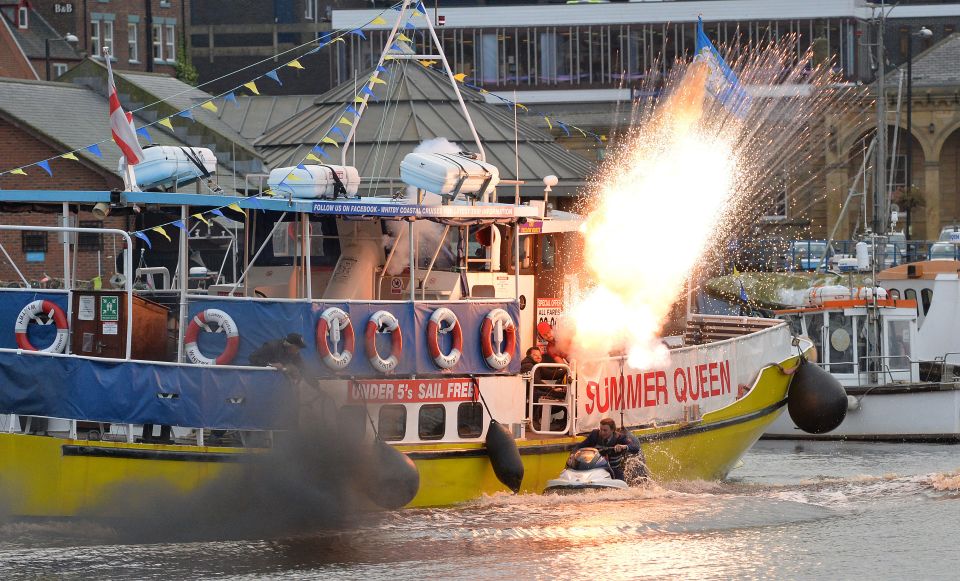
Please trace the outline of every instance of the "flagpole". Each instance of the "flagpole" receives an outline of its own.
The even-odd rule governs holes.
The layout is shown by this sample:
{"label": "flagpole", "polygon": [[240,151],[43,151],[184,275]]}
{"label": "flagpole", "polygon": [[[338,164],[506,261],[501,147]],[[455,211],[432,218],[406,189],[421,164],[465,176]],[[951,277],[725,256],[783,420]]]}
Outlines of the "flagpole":
{"label": "flagpole", "polygon": [[[134,170],[131,164],[129,164],[123,147],[121,147],[121,159],[122,175],[125,187],[125,191],[133,192],[137,192],[141,191],[138,186]],[[119,106],[119,98],[114,81],[112,72],[110,48],[105,46],[102,50],[108,73],[108,99],[115,95],[116,97],[116,104],[119,108],[121,115],[126,115]],[[131,137],[136,147],[136,151],[140,151],[135,131],[131,119],[129,123],[132,136],[127,136],[129,141]],[[110,112],[111,120],[111,130],[115,142],[120,139],[114,129],[113,104],[111,99],[111,108]]]}

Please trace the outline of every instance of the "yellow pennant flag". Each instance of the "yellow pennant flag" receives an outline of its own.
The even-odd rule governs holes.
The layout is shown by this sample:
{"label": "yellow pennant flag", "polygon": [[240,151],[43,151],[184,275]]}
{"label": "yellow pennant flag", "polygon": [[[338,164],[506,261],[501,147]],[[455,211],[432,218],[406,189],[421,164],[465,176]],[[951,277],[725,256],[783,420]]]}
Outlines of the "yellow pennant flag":
{"label": "yellow pennant flag", "polygon": [[216,106],[213,102],[214,101],[208,101],[203,103],[201,106],[204,109],[206,109],[215,113],[218,112],[218,108]]}
{"label": "yellow pennant flag", "polygon": [[739,272],[736,266],[734,264],[733,271],[733,275],[735,276],[739,276],[740,273]]}
{"label": "yellow pennant flag", "polygon": [[151,229],[151,230],[159,233],[160,234],[170,242],[172,242],[171,238],[161,226],[157,226],[152,228]]}
{"label": "yellow pennant flag", "polygon": [[355,97],[354,102],[357,103],[365,103],[366,99],[358,95],[358,96]]}
{"label": "yellow pennant flag", "polygon": [[386,81],[375,76],[370,77],[371,86],[377,84],[386,84]]}
{"label": "yellow pennant flag", "polygon": [[322,139],[321,142],[331,144],[339,148],[339,144],[333,139],[327,136]]}
{"label": "yellow pennant flag", "polygon": [[260,94],[258,89],[254,81],[250,81],[250,82],[244,84],[243,86],[247,88],[252,92],[257,95],[259,95]]}
{"label": "yellow pennant flag", "polygon": [[302,178],[298,176],[293,173],[289,173],[285,178],[284,181],[303,181],[303,178]]}
{"label": "yellow pennant flag", "polygon": [[345,117],[341,117],[338,123],[343,124],[350,126],[354,125],[353,124],[350,120]]}
{"label": "yellow pennant flag", "polygon": [[437,61],[433,60],[421,60],[417,62],[426,67],[430,67],[437,63]]}
{"label": "yellow pennant flag", "polygon": [[345,42],[343,38],[341,37],[339,37],[335,39],[329,44],[332,44],[338,42]]}
{"label": "yellow pennant flag", "polygon": [[459,73],[453,76],[453,78],[458,82],[464,82],[466,75],[465,73]]}
{"label": "yellow pennant flag", "polygon": [[522,109],[525,111],[529,110],[528,109],[526,106],[520,103],[515,103],[515,107]]}
{"label": "yellow pennant flag", "polygon": [[70,152],[62,155],[61,157],[65,159],[69,159],[71,160],[78,161],[77,157],[74,153]]}
{"label": "yellow pennant flag", "polygon": [[307,155],[305,159],[311,161],[315,161],[319,163],[323,163],[323,161],[313,153],[311,153]]}
{"label": "yellow pennant flag", "polygon": [[195,214],[190,215],[200,220],[209,226],[210,222],[200,213]]}
{"label": "yellow pennant flag", "polygon": [[268,189],[263,191],[262,194],[262,195],[269,196],[274,196],[275,194],[273,190],[268,188]]}
{"label": "yellow pennant flag", "polygon": [[587,137],[586,132],[580,128],[575,126],[572,127],[579,132],[580,132],[583,137]]}
{"label": "yellow pennant flag", "polygon": [[412,40],[408,37],[402,33],[398,33],[396,37],[399,40],[405,42],[412,42]]}
{"label": "yellow pennant flag", "polygon": [[545,116],[544,117],[544,118],[547,123],[549,129],[552,130],[553,128],[553,126],[549,118]]}
{"label": "yellow pennant flag", "polygon": [[228,205],[227,208],[239,212],[243,212],[243,209],[241,208],[237,202],[235,202]]}
{"label": "yellow pennant flag", "polygon": [[294,59],[285,65],[296,69],[304,69],[304,68],[300,62],[296,59]]}
{"label": "yellow pennant flag", "polygon": [[378,16],[373,20],[372,20],[370,24],[373,25],[384,25],[387,23],[385,19],[380,16]]}
{"label": "yellow pennant flag", "polygon": [[162,119],[158,121],[158,124],[163,126],[166,127],[172,131],[173,130],[173,126],[169,117]]}
{"label": "yellow pennant flag", "polygon": [[23,175],[28,175],[25,171],[19,168],[12,170],[9,172],[10,174]]}

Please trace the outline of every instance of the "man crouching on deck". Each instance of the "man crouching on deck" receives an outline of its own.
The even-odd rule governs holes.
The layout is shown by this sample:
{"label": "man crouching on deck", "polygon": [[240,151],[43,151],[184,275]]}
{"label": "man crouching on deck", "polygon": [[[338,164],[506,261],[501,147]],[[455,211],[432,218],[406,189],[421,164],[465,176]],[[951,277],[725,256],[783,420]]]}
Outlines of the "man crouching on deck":
{"label": "man crouching on deck", "polygon": [[580,443],[575,446],[574,451],[584,448],[609,448],[605,450],[601,450],[601,454],[608,460],[612,475],[615,479],[624,480],[624,465],[625,457],[629,454],[637,454],[640,450],[639,442],[633,435],[626,431],[620,433],[616,433],[616,424],[614,420],[609,418],[605,418],[600,421],[600,427],[594,430]]}

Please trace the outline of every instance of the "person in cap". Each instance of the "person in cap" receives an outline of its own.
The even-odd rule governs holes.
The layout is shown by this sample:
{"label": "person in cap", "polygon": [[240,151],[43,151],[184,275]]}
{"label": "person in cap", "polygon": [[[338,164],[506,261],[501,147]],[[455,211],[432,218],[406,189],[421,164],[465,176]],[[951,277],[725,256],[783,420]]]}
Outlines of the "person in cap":
{"label": "person in cap", "polygon": [[260,366],[268,366],[302,375],[304,368],[304,363],[300,355],[300,350],[307,346],[301,334],[295,333],[290,333],[286,337],[265,343],[248,357],[251,365]]}

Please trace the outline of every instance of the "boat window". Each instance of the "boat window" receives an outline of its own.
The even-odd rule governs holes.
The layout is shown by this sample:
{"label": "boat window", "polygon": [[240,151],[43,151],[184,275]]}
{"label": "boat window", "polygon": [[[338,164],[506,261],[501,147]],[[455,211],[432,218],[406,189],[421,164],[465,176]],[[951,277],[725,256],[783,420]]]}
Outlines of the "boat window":
{"label": "boat window", "polygon": [[337,419],[341,435],[349,441],[354,441],[362,438],[366,435],[367,417],[366,412],[363,406],[355,405],[348,405],[341,408]]}
{"label": "boat window", "polygon": [[441,404],[429,404],[421,406],[419,413],[418,431],[420,439],[427,440],[440,439],[444,436],[445,430],[445,407]]}
{"label": "boat window", "polygon": [[910,321],[906,320],[897,320],[893,321],[887,321],[886,325],[889,357],[887,360],[890,370],[905,370],[909,369],[910,363],[909,359],[911,354],[910,333]]}
{"label": "boat window", "polygon": [[378,422],[378,435],[385,441],[394,441],[401,440],[405,437],[406,425],[406,407],[403,405],[386,405],[380,408]]}
{"label": "boat window", "polygon": [[922,289],[920,294],[923,312],[924,316],[928,313],[932,300],[933,291],[930,289],[924,288],[926,289]]}
{"label": "boat window", "polygon": [[917,295],[916,290],[912,289],[907,289],[904,291],[904,295],[905,299],[910,300],[916,301],[917,299]]}
{"label": "boat window", "polygon": [[481,403],[477,402],[468,402],[459,404],[457,415],[457,428],[459,437],[464,438],[477,438],[481,436],[483,429],[483,407]]}
{"label": "boat window", "polygon": [[898,300],[901,298],[901,294],[899,290],[900,289],[889,289],[888,294],[891,299]]}
{"label": "boat window", "polygon": [[882,368],[882,364],[881,360],[877,358],[878,352],[876,347],[880,341],[880,331],[877,324],[868,325],[867,317],[857,317],[855,331],[857,335],[857,354],[859,366],[858,372],[878,371]]}
{"label": "boat window", "polygon": [[829,346],[829,372],[834,373],[853,373],[853,354],[853,319],[840,312],[829,312],[829,334],[827,342]]}
{"label": "boat window", "polygon": [[528,235],[520,237],[520,264],[521,270],[526,270],[531,268],[532,264],[531,258],[532,252],[533,237]]}
{"label": "boat window", "polygon": [[552,235],[543,235],[541,239],[541,268],[544,270],[552,270],[555,266],[556,243]]}
{"label": "boat window", "polygon": [[811,340],[818,353],[823,354],[822,343],[823,313],[818,313],[806,316],[806,327],[807,335]]}

